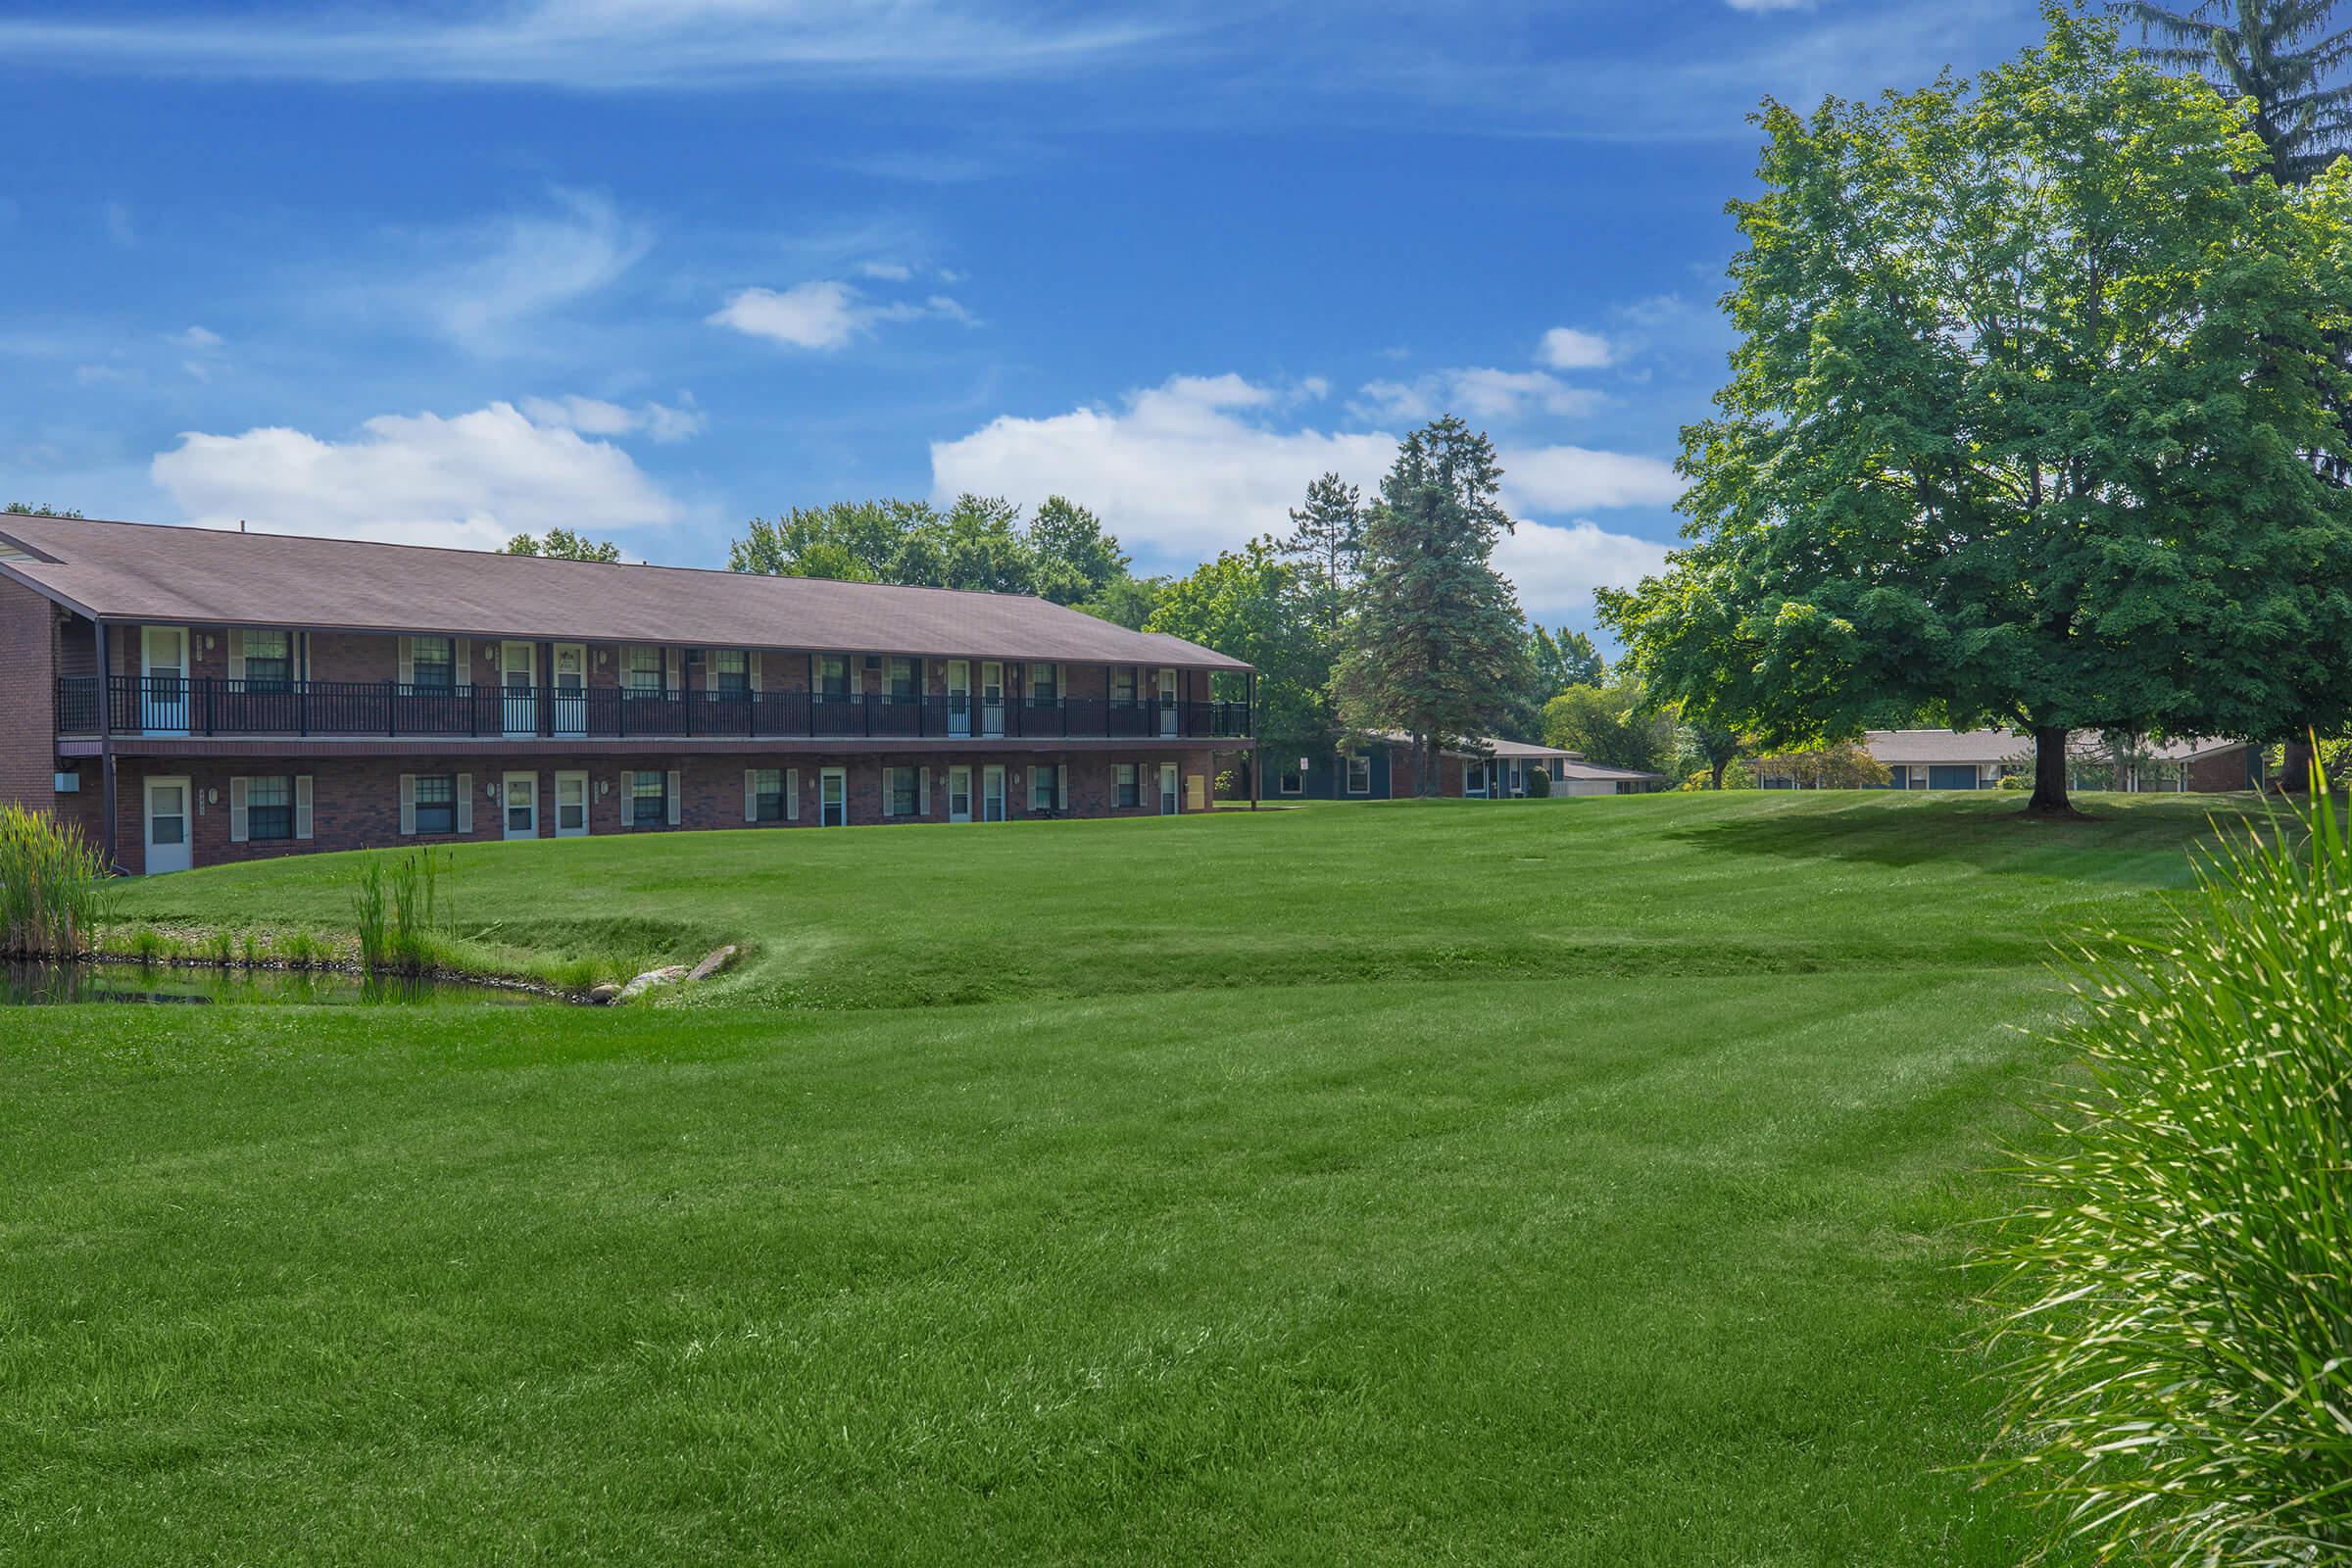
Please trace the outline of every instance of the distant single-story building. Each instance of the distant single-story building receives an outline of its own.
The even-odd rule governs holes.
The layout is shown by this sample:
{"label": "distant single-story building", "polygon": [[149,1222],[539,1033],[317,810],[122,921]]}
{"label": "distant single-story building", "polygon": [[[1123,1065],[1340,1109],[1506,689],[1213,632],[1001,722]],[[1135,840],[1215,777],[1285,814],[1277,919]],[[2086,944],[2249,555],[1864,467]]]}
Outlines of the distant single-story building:
{"label": "distant single-story building", "polygon": [[[1608,768],[1586,762],[1577,752],[1488,737],[1471,746],[1448,748],[1441,754],[1437,794],[1446,798],[1494,799],[1526,798],[1530,779],[1540,771],[1551,781],[1551,794],[1582,796],[1643,793],[1665,786],[1664,775]],[[1270,745],[1264,755],[1266,800],[1376,800],[1413,797],[1413,759],[1408,738],[1394,733],[1364,737],[1334,756],[1286,754]]]}
{"label": "distant single-story building", "polygon": [[[1969,790],[1997,788],[2004,777],[2033,772],[2034,745],[2032,737],[2005,730],[1902,729],[1867,731],[1860,744],[1890,774],[1886,789]],[[2121,776],[2105,786],[2134,792],[2225,792],[2257,787],[2260,757],[2246,741],[2195,739],[2140,743],[2122,760]],[[2070,742],[2070,787],[2081,787],[2083,774],[2113,775],[2119,760],[2101,735],[2079,731]],[[1791,789],[1814,787],[1792,771],[1767,771],[1769,760],[1757,764],[1759,788]]]}

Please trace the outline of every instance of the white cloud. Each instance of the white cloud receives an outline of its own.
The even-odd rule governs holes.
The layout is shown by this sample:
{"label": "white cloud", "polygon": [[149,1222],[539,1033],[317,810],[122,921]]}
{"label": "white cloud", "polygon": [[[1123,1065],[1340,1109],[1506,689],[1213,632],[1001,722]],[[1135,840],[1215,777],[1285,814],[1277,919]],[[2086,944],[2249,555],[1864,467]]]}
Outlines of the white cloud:
{"label": "white cloud", "polygon": [[593,531],[663,525],[679,520],[683,510],[616,447],[564,427],[535,421],[508,403],[453,416],[385,415],[368,420],[352,440],[324,440],[292,428],[263,426],[236,436],[184,432],[177,447],[154,457],[149,474],[193,522],[225,527],[245,518],[262,529],[418,543],[494,548],[512,534],[561,525]]}
{"label": "white cloud", "polygon": [[[1130,395],[1117,408],[1092,407],[1044,417],[1000,416],[966,437],[932,444],[933,491],[942,500],[963,491],[1005,496],[1029,505],[1058,491],[1104,514],[1123,541],[1153,565],[1176,567],[1262,533],[1289,531],[1289,513],[1314,478],[1329,470],[1372,490],[1395,459],[1398,437],[1384,429],[1334,431],[1278,428],[1270,421],[1298,402],[1285,391],[1230,375],[1179,378]],[[1576,448],[1540,446],[1500,452],[1505,499],[1516,511],[1552,514],[1670,502],[1680,489],[1669,466],[1649,459]],[[1530,609],[1583,612],[1594,582],[1627,582],[1654,565],[1664,548],[1580,520],[1566,527],[1531,521],[1497,555],[1497,564],[1519,581]]]}
{"label": "white cloud", "polygon": [[220,347],[223,341],[220,335],[199,324],[192,324],[180,332],[170,335],[170,340],[185,348],[199,350]]}
{"label": "white cloud", "polygon": [[109,238],[119,246],[130,249],[138,244],[138,237],[129,207],[118,200],[110,200],[104,204],[101,213],[103,223]]}
{"label": "white cloud", "polygon": [[74,373],[77,384],[88,386],[133,381],[141,378],[141,372],[134,368],[94,364],[77,366]]}
{"label": "white cloud", "polygon": [[1565,525],[1524,521],[1498,543],[1494,559],[1496,569],[1514,582],[1523,611],[1532,615],[1591,612],[1593,588],[1604,586],[1627,586],[1661,568],[1668,546],[1631,535],[1608,531],[1584,518]]}
{"label": "white cloud", "polygon": [[860,265],[858,270],[862,276],[886,281],[906,282],[914,276],[914,270],[906,264],[869,261]]}
{"label": "white cloud", "polygon": [[935,294],[920,302],[873,302],[855,286],[838,280],[811,280],[779,291],[764,287],[742,288],[707,318],[710,324],[729,327],[744,334],[801,348],[832,351],[870,331],[877,323],[934,318],[969,322],[972,316],[955,299]]}
{"label": "white cloud", "polygon": [[1813,8],[1816,0],[1725,0],[1732,10],[1757,14]]}
{"label": "white cloud", "polygon": [[1615,360],[1615,348],[1606,337],[1569,327],[1554,327],[1544,333],[1540,343],[1538,358],[1544,364],[1555,369],[1582,369],[1605,368]]}
{"label": "white cloud", "polygon": [[1556,514],[1608,508],[1671,506],[1682,495],[1683,483],[1670,465],[1655,459],[1563,445],[1500,451],[1503,497],[1515,510]]}
{"label": "white cloud", "polygon": [[1433,371],[1408,382],[1387,379],[1365,383],[1350,410],[1362,417],[1418,423],[1446,413],[1456,413],[1475,420],[1512,420],[1538,413],[1558,416],[1587,415],[1606,401],[1595,391],[1568,386],[1544,371],[1513,371],[1491,368],[1457,368]]}
{"label": "white cloud", "polygon": [[25,63],[94,65],[211,77],[541,83],[593,88],[741,85],[779,79],[986,79],[1066,73],[1161,41],[1172,31],[1168,23],[1076,21],[949,0],[500,0],[463,9],[345,10],[303,20],[276,16],[82,21],[64,0],[55,0],[58,17],[0,21],[0,55]]}
{"label": "white cloud", "polygon": [[596,436],[615,436],[643,433],[658,443],[676,443],[700,433],[707,424],[706,416],[694,404],[690,393],[680,398],[685,407],[673,407],[650,401],[633,408],[572,394],[557,400],[526,398],[520,401],[521,411],[532,422],[544,428],[565,428]]}
{"label": "white cloud", "polygon": [[622,214],[609,197],[594,192],[558,188],[548,207],[421,236],[416,244],[422,255],[395,281],[371,279],[360,292],[421,318],[428,326],[475,353],[497,355],[514,351],[521,327],[612,286],[635,267],[655,243],[651,229]]}

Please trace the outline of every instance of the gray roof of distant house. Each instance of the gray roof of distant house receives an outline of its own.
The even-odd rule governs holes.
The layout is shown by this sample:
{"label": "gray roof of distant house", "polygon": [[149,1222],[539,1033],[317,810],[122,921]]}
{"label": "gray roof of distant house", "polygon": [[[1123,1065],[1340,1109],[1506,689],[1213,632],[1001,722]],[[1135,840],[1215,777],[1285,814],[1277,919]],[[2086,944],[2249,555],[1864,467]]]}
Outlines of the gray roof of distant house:
{"label": "gray roof of distant house", "polygon": [[[2034,750],[2032,737],[1998,729],[1957,732],[1946,729],[1869,730],[1864,737],[1864,746],[1881,764],[1928,764],[1962,765],[2031,761]],[[2236,741],[2193,737],[2174,740],[2145,740],[2139,746],[2144,755],[2163,761],[2186,760],[2244,744]],[[2094,732],[2076,732],[2070,744],[2075,755],[2087,760],[2106,757],[2105,742]]]}
{"label": "gray roof of distant house", "polygon": [[1178,637],[1133,631],[1062,606],[1025,596],[760,575],[694,568],[595,564],[469,551],[288,535],[10,514],[0,518],[1,572],[84,614],[115,620],[388,632],[417,632],[937,656],[946,655],[1247,671],[1250,665]]}
{"label": "gray roof of distant house", "polygon": [[1614,768],[1577,760],[1563,762],[1563,777],[1569,780],[1619,781],[1647,781],[1664,779],[1667,775],[1651,772]]}
{"label": "gray roof of distant house", "polygon": [[[1448,754],[1469,757],[1490,756],[1510,759],[1544,759],[1578,760],[1582,754],[1574,751],[1516,742],[1496,737],[1482,737],[1474,743],[1481,750],[1473,751],[1465,747],[1447,748]],[[1412,737],[1401,731],[1385,730],[1372,732],[1371,738],[1393,745],[1409,745]]]}

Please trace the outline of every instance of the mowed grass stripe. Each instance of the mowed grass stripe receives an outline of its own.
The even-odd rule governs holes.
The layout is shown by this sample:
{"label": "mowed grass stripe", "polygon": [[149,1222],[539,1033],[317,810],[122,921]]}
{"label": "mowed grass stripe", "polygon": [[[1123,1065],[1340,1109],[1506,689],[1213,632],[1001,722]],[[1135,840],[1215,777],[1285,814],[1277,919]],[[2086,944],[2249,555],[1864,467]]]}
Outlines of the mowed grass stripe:
{"label": "mowed grass stripe", "polygon": [[[757,950],[746,972],[698,1005],[612,1010],[29,1009],[9,1018],[0,1057],[0,1533],[29,1561],[1422,1561],[2008,1564],[2025,1524],[1955,1472],[1988,1442],[1989,1390],[1964,1351],[1966,1225],[2005,1195],[1984,1172],[2023,1087],[2060,1067],[2021,1030],[2061,1004],[2036,930],[2092,908],[2144,928],[2183,882],[2202,803],[2136,806],[2045,848],[2085,876],[2040,867],[1978,803],[1815,799],[1332,809],[1061,830],[707,836],[570,859],[469,858],[467,915],[559,927],[601,880],[599,918],[680,932],[730,914]],[[1521,973],[1517,945],[1608,938],[1687,950],[1709,928],[1812,947],[1822,967],[1715,974]],[[923,947],[1017,954],[1050,993],[959,1006],[890,1006],[894,961]],[[332,903],[334,857],[137,890],[161,906]],[[1139,941],[1189,932],[1192,953],[1149,992],[1089,976],[1117,950],[1055,935],[1121,908]],[[1463,977],[1351,980],[1312,961],[1317,933],[1347,943],[1442,944]],[[1312,861],[1385,867],[1389,900],[1298,900]],[[1288,956],[1250,971],[1266,915],[1288,908]],[[926,895],[967,875],[994,878],[995,902]],[[807,1005],[811,969],[830,974],[841,1008]],[[1537,867],[1497,889],[1493,858],[1528,857]],[[1194,965],[1308,983],[1213,983]]]}

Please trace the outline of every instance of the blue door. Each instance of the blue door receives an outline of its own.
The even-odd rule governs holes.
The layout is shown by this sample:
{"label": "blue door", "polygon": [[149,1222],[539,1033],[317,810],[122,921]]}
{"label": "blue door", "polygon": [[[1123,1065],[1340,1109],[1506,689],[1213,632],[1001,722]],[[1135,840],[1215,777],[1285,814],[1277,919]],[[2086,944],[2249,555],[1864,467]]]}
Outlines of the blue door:
{"label": "blue door", "polygon": [[1928,770],[1930,788],[1936,790],[1973,790],[1980,787],[1979,769],[1972,765],[1931,765]]}

